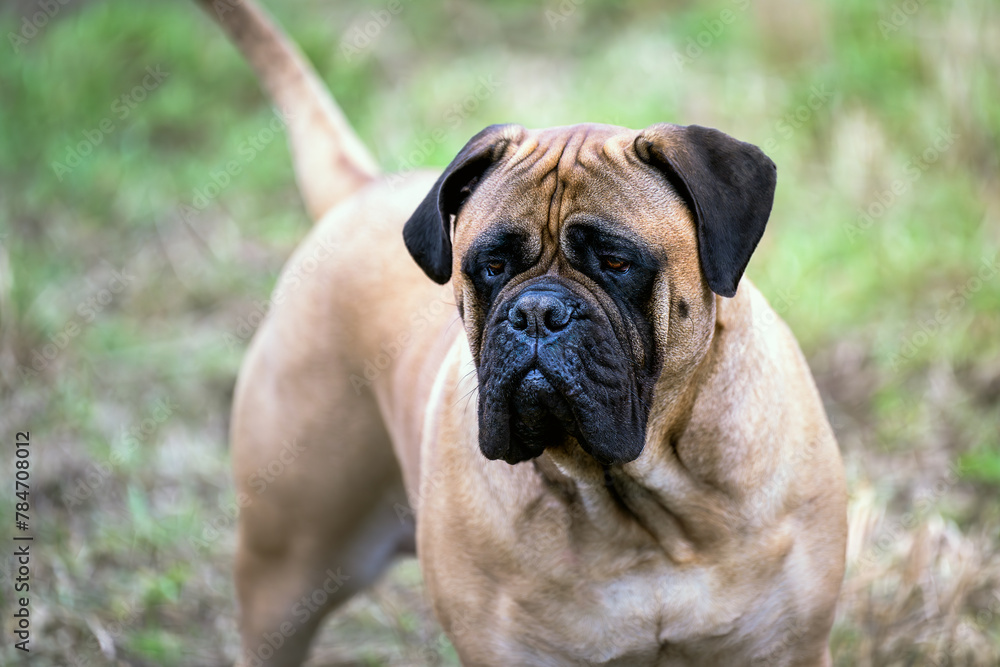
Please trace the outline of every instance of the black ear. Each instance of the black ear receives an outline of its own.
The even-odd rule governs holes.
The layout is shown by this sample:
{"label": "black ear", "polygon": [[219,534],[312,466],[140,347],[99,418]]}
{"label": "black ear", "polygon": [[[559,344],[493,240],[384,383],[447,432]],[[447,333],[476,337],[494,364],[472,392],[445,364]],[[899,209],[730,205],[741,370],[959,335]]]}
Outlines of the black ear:
{"label": "black ear", "polygon": [[406,247],[417,263],[431,279],[441,284],[448,283],[452,271],[451,216],[457,214],[461,206],[488,171],[502,155],[510,142],[518,140],[524,131],[521,126],[509,124],[489,126],[473,137],[452,161],[404,226],[403,236]]}
{"label": "black ear", "polygon": [[697,229],[701,267],[712,292],[727,297],[734,297],[740,279],[764,231],[772,206],[776,180],[776,166],[758,147],[737,140],[717,130],[694,125],[686,127],[659,123],[644,130],[633,144],[639,158],[661,170],[683,198],[694,216]]}

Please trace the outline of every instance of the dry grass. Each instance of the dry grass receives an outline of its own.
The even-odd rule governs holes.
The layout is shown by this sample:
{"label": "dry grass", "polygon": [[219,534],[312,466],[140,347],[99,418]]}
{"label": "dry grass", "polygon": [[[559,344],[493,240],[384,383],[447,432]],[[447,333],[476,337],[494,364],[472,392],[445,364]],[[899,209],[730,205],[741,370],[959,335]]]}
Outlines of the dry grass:
{"label": "dry grass", "polygon": [[[802,341],[844,454],[851,494],[849,566],[831,643],[837,665],[959,665],[995,667],[1000,654],[1000,275],[973,281],[1000,244],[1000,8],[989,0],[966,0],[904,12],[897,30],[879,28],[905,2],[862,0],[752,3],[683,68],[674,57],[733,1],[707,6],[587,1],[551,31],[543,8],[527,4],[410,6],[360,58],[345,63],[338,44],[371,7],[302,0],[273,8],[326,75],[347,112],[387,168],[405,166],[419,139],[441,129],[446,137],[416,162],[443,165],[467,138],[490,122],[518,121],[535,126],[590,120],[641,126],[665,120],[713,125],[770,148],[781,174],[774,215],[749,272]],[[279,268],[306,229],[284,148],[275,140],[187,226],[177,211],[270,115],[253,79],[215,30],[185,3],[124,5],[118,1],[84,3],[61,14],[14,57],[0,57],[0,432],[33,431],[32,521],[38,540],[32,575],[33,665],[225,666],[238,652],[232,589],[233,501],[226,441],[232,386],[246,341],[237,331],[268,294]],[[455,655],[429,612],[416,563],[408,560],[328,620],[311,665],[456,665]],[[109,114],[109,104],[159,62],[172,74],[78,167],[60,181],[49,166]],[[959,135],[863,230],[856,222],[929,146],[941,126]],[[10,562],[0,562],[1,664],[28,664],[7,644],[12,616]],[[79,307],[108,285],[110,266],[135,276],[92,320],[81,321]],[[499,90],[462,116],[447,115],[489,74],[501,82]],[[23,371],[71,321],[82,328],[42,369]],[[786,133],[817,85],[832,93]],[[0,13],[4,33],[20,30],[22,19]],[[130,441],[128,431],[152,419],[151,431]],[[0,470],[11,470],[12,453],[0,448]],[[11,498],[3,495],[0,516],[12,516]],[[940,313],[944,324],[925,328]]]}

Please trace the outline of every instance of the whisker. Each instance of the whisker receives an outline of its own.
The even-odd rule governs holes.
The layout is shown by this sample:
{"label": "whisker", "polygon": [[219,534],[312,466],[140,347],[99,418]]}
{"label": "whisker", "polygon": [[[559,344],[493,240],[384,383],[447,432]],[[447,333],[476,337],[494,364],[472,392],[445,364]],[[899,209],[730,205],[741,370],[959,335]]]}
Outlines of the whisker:
{"label": "whisker", "polygon": [[647,412],[650,411],[650,408],[640,396],[639,396],[633,388],[629,387],[629,391],[631,395]]}
{"label": "whisker", "polygon": [[467,399],[471,398],[472,394],[476,392],[479,388],[478,385],[461,397],[457,399],[454,403],[456,406],[458,402],[463,399]]}

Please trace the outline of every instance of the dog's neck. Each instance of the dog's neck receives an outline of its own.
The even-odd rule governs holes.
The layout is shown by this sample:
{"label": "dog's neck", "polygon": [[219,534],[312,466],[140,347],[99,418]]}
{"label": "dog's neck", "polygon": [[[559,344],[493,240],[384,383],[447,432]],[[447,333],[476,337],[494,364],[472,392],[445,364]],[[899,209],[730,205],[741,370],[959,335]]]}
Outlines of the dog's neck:
{"label": "dog's neck", "polygon": [[[750,303],[760,297],[744,291],[733,300],[718,299],[716,325],[708,350],[683,382],[668,387],[669,395],[658,397],[656,404],[664,407],[650,418],[645,449],[639,459],[621,466],[602,467],[573,442],[548,450],[536,460],[535,468],[551,491],[574,509],[574,518],[611,526],[621,525],[622,516],[632,519],[630,523],[657,543],[674,563],[689,562],[721,541],[733,538],[730,526],[739,525],[760,509],[761,496],[741,483],[750,465],[759,479],[765,482],[774,452],[748,451],[754,439],[741,440],[728,435],[739,420],[766,431],[777,425],[761,423],[767,416],[746,414],[747,402],[741,394],[740,378],[756,377],[772,369],[760,347],[753,326],[752,305],[768,309],[766,302]],[[702,405],[698,400],[701,393],[717,397],[712,406]],[[720,405],[719,396],[730,397]]]}

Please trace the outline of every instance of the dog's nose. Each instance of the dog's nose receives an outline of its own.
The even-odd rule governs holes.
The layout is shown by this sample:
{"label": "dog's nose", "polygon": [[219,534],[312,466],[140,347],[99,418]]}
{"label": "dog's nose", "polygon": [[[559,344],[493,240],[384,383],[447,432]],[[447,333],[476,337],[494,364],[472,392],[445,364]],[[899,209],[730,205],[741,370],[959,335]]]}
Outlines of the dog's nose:
{"label": "dog's nose", "polygon": [[514,329],[534,338],[542,338],[563,330],[570,323],[572,312],[571,307],[555,293],[547,291],[538,291],[530,290],[521,294],[511,306],[508,314],[509,322]]}

